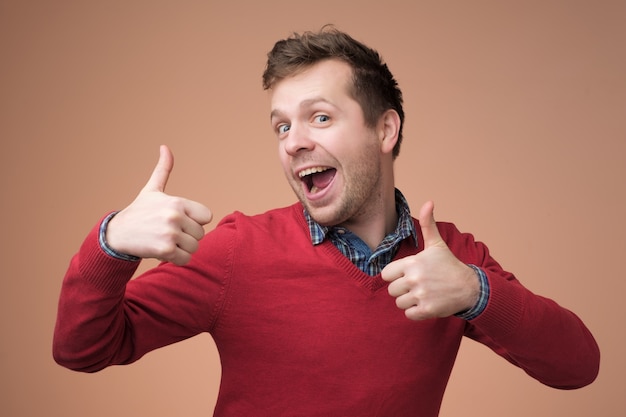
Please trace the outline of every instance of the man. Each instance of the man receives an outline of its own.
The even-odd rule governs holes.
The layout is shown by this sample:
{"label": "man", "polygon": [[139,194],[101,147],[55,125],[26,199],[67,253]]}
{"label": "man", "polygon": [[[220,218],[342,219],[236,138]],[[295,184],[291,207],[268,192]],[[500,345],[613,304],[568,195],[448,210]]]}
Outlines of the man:
{"label": "man", "polygon": [[[145,187],[128,207],[105,217],[88,236],[68,269],[62,290],[54,342],[55,360],[71,369],[92,372],[113,364],[131,363],[149,351],[207,331],[216,341],[222,364],[221,386],[215,416],[436,416],[463,335],[485,344],[544,384],[568,390],[592,383],[599,369],[599,350],[591,334],[577,316],[548,299],[532,294],[490,257],[486,247],[448,223],[435,223],[432,202],[424,203],[417,220],[412,218],[406,201],[394,184],[393,164],[402,141],[402,96],[394,78],[376,52],[333,28],[280,40],[270,53],[263,81],[271,96],[271,124],[278,138],[281,165],[300,202],[253,217],[233,212],[205,235],[202,226],[211,220],[211,210],[198,203],[163,193],[174,162],[170,150],[163,145],[158,164]],[[131,281],[141,258],[159,258],[164,263]]]}

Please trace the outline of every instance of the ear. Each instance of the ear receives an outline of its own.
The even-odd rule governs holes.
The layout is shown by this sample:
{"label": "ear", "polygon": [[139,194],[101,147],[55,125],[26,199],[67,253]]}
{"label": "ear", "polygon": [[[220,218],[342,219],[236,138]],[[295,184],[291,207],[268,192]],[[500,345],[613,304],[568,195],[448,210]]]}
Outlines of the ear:
{"label": "ear", "polygon": [[389,109],[383,113],[379,119],[378,130],[379,139],[381,144],[381,151],[384,153],[392,153],[393,149],[397,142],[401,124],[400,118],[397,112],[393,109]]}

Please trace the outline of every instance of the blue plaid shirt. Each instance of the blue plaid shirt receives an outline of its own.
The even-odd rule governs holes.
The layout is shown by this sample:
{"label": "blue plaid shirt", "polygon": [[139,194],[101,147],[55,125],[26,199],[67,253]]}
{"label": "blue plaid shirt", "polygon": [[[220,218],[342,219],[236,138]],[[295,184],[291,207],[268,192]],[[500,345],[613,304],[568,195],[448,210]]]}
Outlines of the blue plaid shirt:
{"label": "blue plaid shirt", "polygon": [[[321,243],[327,238],[352,262],[362,271],[373,277],[381,272],[384,267],[391,262],[396,254],[400,244],[404,239],[411,237],[417,247],[418,241],[414,223],[412,219],[407,201],[400,191],[396,188],[395,192],[396,208],[398,216],[398,223],[396,228],[393,232],[386,236],[376,249],[372,251],[367,244],[356,235],[345,228],[339,226],[329,227],[322,226],[313,220],[305,209],[304,214],[308,225],[313,245],[317,245]],[[480,294],[478,303],[471,309],[457,314],[457,316],[467,320],[475,318],[485,309],[489,295],[489,285],[485,273],[479,268],[473,265],[469,265],[476,273],[480,282]]]}
{"label": "blue plaid shirt", "polygon": [[309,228],[313,245],[317,245],[321,243],[327,238],[348,258],[361,270],[371,276],[377,275],[393,258],[397,252],[400,242],[411,236],[416,247],[418,242],[413,220],[406,200],[400,191],[396,189],[395,193],[396,205],[398,216],[398,224],[394,232],[386,236],[376,249],[372,252],[367,244],[356,235],[345,228],[337,226],[333,227],[322,226],[313,220],[307,211],[304,212]]}

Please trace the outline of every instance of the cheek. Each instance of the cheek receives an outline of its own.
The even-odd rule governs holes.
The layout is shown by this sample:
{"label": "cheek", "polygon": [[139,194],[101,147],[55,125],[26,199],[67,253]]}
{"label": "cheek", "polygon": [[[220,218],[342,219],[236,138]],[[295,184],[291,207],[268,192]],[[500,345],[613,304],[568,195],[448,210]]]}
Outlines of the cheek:
{"label": "cheek", "polygon": [[279,141],[276,150],[277,148],[277,153],[281,164],[284,165],[286,161],[287,155],[283,143]]}
{"label": "cheek", "polygon": [[347,164],[354,164],[361,165],[371,163],[378,153],[379,147],[379,143],[377,139],[371,135],[370,131],[363,130],[356,132],[350,132],[338,138],[332,146],[332,151],[335,156]]}
{"label": "cheek", "polygon": [[289,158],[284,148],[280,143],[277,149],[279,161],[283,170],[288,177],[290,177],[291,173],[291,168]]}

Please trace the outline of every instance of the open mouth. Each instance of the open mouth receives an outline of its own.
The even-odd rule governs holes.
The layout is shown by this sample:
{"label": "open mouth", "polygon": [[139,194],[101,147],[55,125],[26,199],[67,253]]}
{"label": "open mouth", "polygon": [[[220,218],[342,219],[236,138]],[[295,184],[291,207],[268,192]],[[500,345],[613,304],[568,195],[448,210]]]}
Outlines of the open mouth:
{"label": "open mouth", "polygon": [[313,167],[300,171],[298,174],[301,180],[307,188],[310,193],[314,194],[326,188],[332,181],[336,173],[336,169],[328,167],[323,167]]}

